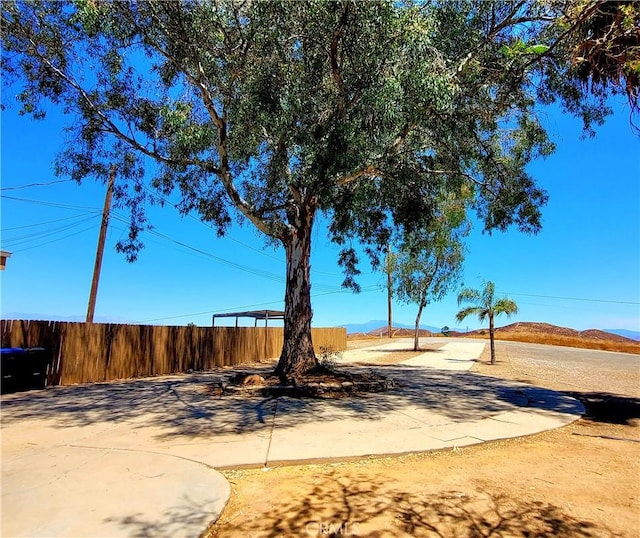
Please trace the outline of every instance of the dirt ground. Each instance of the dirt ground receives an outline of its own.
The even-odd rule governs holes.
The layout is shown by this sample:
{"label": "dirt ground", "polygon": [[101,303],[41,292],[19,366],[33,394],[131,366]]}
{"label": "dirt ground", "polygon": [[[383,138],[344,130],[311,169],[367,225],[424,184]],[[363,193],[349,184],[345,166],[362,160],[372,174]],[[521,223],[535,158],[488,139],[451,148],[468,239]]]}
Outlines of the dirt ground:
{"label": "dirt ground", "polygon": [[[494,442],[460,449],[345,462],[251,470],[224,471],[232,486],[232,497],[220,519],[205,535],[228,537],[333,536],[398,537],[423,536],[446,537],[529,537],[538,536],[587,537],[640,537],[640,401],[636,396],[602,394],[597,397],[574,386],[554,385],[554,376],[541,371],[538,378],[527,374],[527,382],[554,389],[567,390],[584,401],[587,411],[586,417],[566,427],[528,437]],[[474,368],[477,373],[522,381],[517,359],[498,344],[498,365],[488,365],[488,349]],[[639,386],[636,378],[630,380],[630,386]]]}

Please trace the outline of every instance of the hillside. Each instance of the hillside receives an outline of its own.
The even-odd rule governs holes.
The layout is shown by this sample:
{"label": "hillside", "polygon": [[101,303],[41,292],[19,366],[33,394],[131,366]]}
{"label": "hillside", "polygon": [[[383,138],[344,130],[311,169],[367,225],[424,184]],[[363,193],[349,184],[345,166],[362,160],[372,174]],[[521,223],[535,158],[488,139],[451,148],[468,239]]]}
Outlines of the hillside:
{"label": "hillside", "polygon": [[[596,329],[581,331],[564,327],[560,327],[546,323],[528,322],[519,322],[496,328],[495,337],[499,340],[517,341],[574,347],[634,353],[640,354],[640,342],[615,334]],[[464,333],[452,333],[452,336],[458,336],[476,338],[488,338],[488,328]]]}
{"label": "hillside", "polygon": [[[640,354],[640,342],[620,335],[601,330],[593,329],[582,331],[546,323],[532,322],[517,322],[512,324],[496,328],[496,340],[515,341],[591,349]],[[352,333],[348,335],[349,340],[364,339],[386,336],[388,328],[384,325],[367,332]],[[453,331],[448,335],[452,337],[488,338],[488,328],[466,332]],[[402,337],[414,337],[413,329],[394,326],[393,336],[397,338]],[[420,337],[440,336],[439,331],[420,330]]]}

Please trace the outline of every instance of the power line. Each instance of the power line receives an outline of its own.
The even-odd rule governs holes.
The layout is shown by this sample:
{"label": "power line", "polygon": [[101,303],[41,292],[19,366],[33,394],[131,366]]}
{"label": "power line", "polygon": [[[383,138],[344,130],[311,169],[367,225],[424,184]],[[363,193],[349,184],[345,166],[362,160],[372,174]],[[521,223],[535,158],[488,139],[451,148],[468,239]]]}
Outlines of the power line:
{"label": "power line", "polygon": [[73,216],[47,221],[19,226],[7,228],[2,228],[2,232],[11,231],[21,229],[46,225],[67,220],[76,219],[83,215],[73,215]]}
{"label": "power line", "polygon": [[280,304],[283,302],[280,300],[278,301],[273,301],[248,305],[241,306],[227,309],[219,310],[211,310],[200,312],[166,317],[149,319],[145,320],[130,322],[133,324],[142,324],[156,321],[160,321],[172,319],[176,319],[196,316],[208,314],[223,313],[229,310],[238,310],[238,311],[257,307],[271,305],[276,304]]}
{"label": "power line", "polygon": [[[280,262],[284,261],[280,258],[269,254],[260,249],[256,248],[225,233],[224,237],[244,247],[254,251],[264,256]],[[178,210],[178,206],[167,198],[146,187],[142,187],[145,191],[153,196],[158,198],[167,204]],[[208,228],[215,231],[212,225],[193,215],[192,213],[188,213],[187,216]],[[342,276],[341,274],[322,271],[311,269],[312,273],[317,274],[322,274],[330,276]],[[368,275],[373,273],[364,273]]]}
{"label": "power line", "polygon": [[[51,230],[20,236],[4,241],[13,248],[20,244],[36,241],[73,228],[98,216],[100,212],[98,208],[90,210],[83,206],[76,206],[51,202],[14,197],[2,195],[3,198],[30,203],[83,211],[92,215],[78,222]],[[240,264],[213,254],[170,237],[155,230],[144,230],[143,232],[160,238],[205,257],[210,258],[220,263],[248,273],[280,283],[284,283],[285,279],[282,275]],[[78,234],[74,233],[38,245],[14,251],[20,252],[55,242]],[[114,219],[127,224],[127,219],[117,212],[112,212]],[[334,291],[334,287],[321,284],[315,284],[316,289]],[[232,238],[236,242],[257,252],[261,251]],[[281,259],[266,255],[271,258],[282,263]],[[56,220],[68,220],[76,216]],[[83,229],[79,233],[87,230]]]}
{"label": "power line", "polygon": [[[144,230],[142,234],[150,234],[194,252],[201,255],[214,260],[220,263],[252,274],[256,276],[260,276],[272,280],[280,282],[284,282],[284,277],[278,274],[246,266],[218,256],[178,240],[172,238],[155,230]],[[122,216],[116,215],[116,219],[124,223]]]}
{"label": "power line", "polygon": [[[204,257],[212,259],[222,264],[236,269],[245,272],[280,283],[285,283],[285,278],[279,273],[275,273],[259,269],[238,263],[216,255],[172,238],[154,230],[145,230],[141,233],[151,235],[157,237],[200,255]],[[324,284],[316,283],[313,287],[325,291],[334,291],[335,287]],[[116,221],[125,222],[121,215],[115,214]]]}
{"label": "power line", "polygon": [[[82,206],[15,197],[2,194],[0,197],[11,200],[77,211],[93,215],[88,219],[82,220],[68,227],[61,227],[55,230],[40,234],[34,234],[6,240],[4,242],[16,245],[46,237],[67,230],[92,218],[99,213],[100,209],[87,206]],[[182,242],[173,239],[158,232],[151,230],[149,232],[159,237],[222,263],[253,274],[281,282],[285,281],[280,275],[244,266],[217,256]],[[628,305],[640,306],[640,302],[585,298],[503,292],[498,292],[507,295],[552,299]],[[230,236],[225,236],[231,240],[243,246],[282,263],[281,259],[270,255]],[[4,229],[5,231],[37,226],[60,221],[73,219],[78,217],[67,217],[46,222]],[[46,245],[78,234],[74,233],[39,245],[18,250],[19,252]],[[25,185],[20,188],[58,183],[73,180],[61,180],[56,182]],[[163,197],[149,191],[175,208],[178,206]],[[212,227],[189,213],[189,217],[210,228]],[[316,274],[326,274],[332,276],[340,276],[337,274],[311,270]],[[128,222],[121,216],[117,218],[122,222]],[[315,285],[329,289],[324,284]],[[12,189],[14,187],[7,187],[2,190]]]}
{"label": "power line", "polygon": [[[518,300],[518,305],[519,307],[524,305],[529,306],[541,307],[546,308],[557,310],[567,310],[571,311],[584,313],[585,312],[597,312],[602,313],[602,307],[583,305],[575,305],[571,306],[567,305],[536,303],[522,302]],[[624,310],[620,310],[621,307],[617,307],[613,312],[624,312]]]}
{"label": "power line", "polygon": [[[285,279],[281,275],[258,269],[252,268],[212,254],[172,238],[154,230],[146,230],[146,232],[165,240],[202,255],[215,260],[221,263],[252,274],[258,276],[282,283]],[[85,206],[77,206],[66,204],[1,195],[2,198],[29,203],[79,211],[81,210],[86,213],[90,212],[93,218],[101,212],[98,208],[89,208]],[[72,225],[58,228],[50,231],[22,236],[5,241],[13,246],[27,242],[50,236],[69,229],[90,219],[86,219]],[[119,214],[114,212],[115,219],[125,223],[129,222],[124,217]],[[55,240],[51,242],[57,241],[76,234],[71,234]],[[43,246],[51,243],[47,242],[36,246]],[[281,260],[272,256],[267,256],[281,262]],[[248,245],[245,245],[253,250],[259,251]],[[322,285],[317,285],[326,289],[331,289]],[[234,241],[244,245],[243,243],[237,240]],[[21,249],[20,251],[29,250],[27,249]]]}
{"label": "power line", "polygon": [[68,204],[64,204],[39,200],[28,199],[24,198],[10,196],[2,194],[0,197],[6,199],[36,204],[46,206],[72,210],[79,211],[101,211],[101,208],[84,206],[80,206]]}
{"label": "power line", "polygon": [[95,229],[95,227],[92,223],[92,225],[79,231],[47,242],[32,246],[21,249],[16,250],[12,251],[15,253],[22,252],[43,246],[45,246],[64,239],[86,232],[86,231]]}
{"label": "power line", "polygon": [[29,188],[33,187],[46,186],[62,183],[74,181],[75,180],[67,179],[65,180],[59,180],[50,182],[40,183],[35,183],[18,186],[8,187],[4,187],[0,188],[0,190],[4,191],[9,190],[17,190]]}
{"label": "power line", "polygon": [[617,304],[640,305],[640,302],[609,300],[599,299],[585,298],[565,297],[544,295],[528,294],[519,293],[499,292],[499,293],[507,295],[523,296],[528,297],[545,298],[563,300],[585,301],[588,302],[608,303]]}
{"label": "power line", "polygon": [[[282,304],[282,299],[277,301],[273,301],[239,306],[216,310],[210,310],[201,312],[158,318],[130,322],[133,324],[142,324],[157,321],[161,321],[209,314],[224,313],[230,310],[237,311],[242,311],[262,306],[266,306],[276,304]],[[312,294],[311,298],[340,293],[353,293],[349,290],[338,290],[316,294]],[[367,286],[360,291],[363,293],[379,290],[378,286]]]}
{"label": "power line", "polygon": [[72,229],[84,223],[95,219],[99,215],[92,215],[73,223],[64,225],[56,228],[35,233],[28,234],[8,239],[3,239],[3,245],[14,247],[18,245],[35,241]]}
{"label": "power line", "polygon": [[[262,255],[281,262],[283,259],[268,254],[263,251],[243,242],[228,235],[225,235],[225,237],[249,249],[259,253]],[[145,191],[153,196],[158,198],[175,209],[179,211],[179,207],[169,199],[146,187],[142,187]],[[209,224],[202,220],[196,217],[191,213],[187,213],[188,217],[196,221],[210,229],[215,231],[213,227]]]}
{"label": "power line", "polygon": [[[4,195],[1,195],[3,198],[48,206],[74,210],[89,209],[93,211],[99,211],[99,208],[89,208],[85,206],[76,206],[36,200],[32,200]],[[263,250],[254,247],[229,235],[225,235],[225,238],[262,255],[282,263],[282,259],[267,253]],[[69,179],[40,183],[34,183],[18,186],[0,188],[3,191],[24,189],[33,187],[46,186],[62,183],[76,181]],[[168,204],[177,210],[179,207],[167,198],[156,192],[146,187],[142,187],[146,192]],[[214,230],[212,226],[201,219],[196,217],[192,213],[187,213],[188,217],[202,224],[208,228]],[[334,273],[312,269],[312,273],[317,274],[323,274],[329,276],[342,276],[338,273]],[[37,226],[35,224],[27,226]],[[373,273],[364,273],[368,275]],[[8,230],[15,228],[9,228]]]}
{"label": "power line", "polygon": [[[93,208],[86,206],[82,206],[22,198],[5,195],[0,195],[0,197],[11,200],[58,208],[97,214],[102,210],[99,208]],[[262,255],[282,263],[283,259],[266,253],[262,250],[256,248],[229,235],[224,236],[230,240]],[[176,243],[186,248],[199,252],[203,255],[216,259],[222,263],[234,264],[234,262],[218,257],[181,242],[172,239],[165,236],[165,239]],[[144,187],[145,190],[152,195],[157,197],[166,203],[177,209],[176,205],[166,198]],[[342,276],[337,273],[332,273],[311,269],[311,274],[323,274],[329,276]],[[213,230],[212,226],[201,220],[189,213],[187,216]],[[122,222],[127,222],[124,217],[120,216],[117,218]],[[240,265],[236,264],[237,268],[244,270],[248,270]],[[284,279],[278,275],[278,281],[284,281]],[[158,232],[151,231],[151,233],[161,236]],[[266,277],[273,279],[273,273]],[[327,289],[323,284],[318,285]]]}

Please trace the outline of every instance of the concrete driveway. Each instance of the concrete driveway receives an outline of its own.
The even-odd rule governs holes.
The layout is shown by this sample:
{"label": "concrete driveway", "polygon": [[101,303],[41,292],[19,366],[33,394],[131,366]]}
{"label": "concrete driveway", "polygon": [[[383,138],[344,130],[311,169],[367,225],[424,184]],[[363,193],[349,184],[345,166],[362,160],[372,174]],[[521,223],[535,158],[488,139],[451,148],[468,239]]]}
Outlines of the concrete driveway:
{"label": "concrete driveway", "polygon": [[210,392],[211,384],[231,374],[228,370],[115,383],[56,388],[2,397],[2,536],[196,536],[221,513],[230,493],[229,485],[215,469],[232,466],[269,466],[285,462],[390,454],[459,447],[489,440],[530,434],[568,424],[579,417],[584,409],[578,401],[553,391],[466,372],[485,345],[476,341],[452,345],[448,352],[432,353],[422,360],[375,368],[400,383],[400,389],[353,398],[322,400],[230,396],[216,397]]}

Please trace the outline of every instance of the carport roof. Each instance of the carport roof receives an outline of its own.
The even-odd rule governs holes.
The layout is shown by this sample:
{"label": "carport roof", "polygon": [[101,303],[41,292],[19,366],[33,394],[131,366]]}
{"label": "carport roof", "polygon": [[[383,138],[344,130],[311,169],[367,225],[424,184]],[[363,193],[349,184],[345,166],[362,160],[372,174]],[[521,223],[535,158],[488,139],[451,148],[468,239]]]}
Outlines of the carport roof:
{"label": "carport roof", "polygon": [[248,317],[256,319],[284,319],[284,311],[272,310],[256,310],[250,311],[216,314],[212,316],[213,318],[234,317]]}
{"label": "carport roof", "polygon": [[238,318],[243,317],[252,318],[256,320],[270,320],[274,319],[277,320],[284,319],[284,311],[274,310],[253,310],[251,311],[236,312],[217,314],[215,314],[211,317],[214,324],[216,318],[225,318],[232,317],[236,318],[236,325]]}

